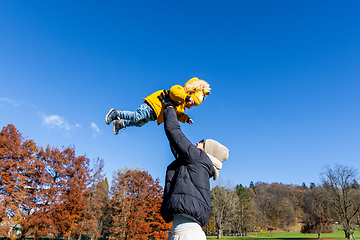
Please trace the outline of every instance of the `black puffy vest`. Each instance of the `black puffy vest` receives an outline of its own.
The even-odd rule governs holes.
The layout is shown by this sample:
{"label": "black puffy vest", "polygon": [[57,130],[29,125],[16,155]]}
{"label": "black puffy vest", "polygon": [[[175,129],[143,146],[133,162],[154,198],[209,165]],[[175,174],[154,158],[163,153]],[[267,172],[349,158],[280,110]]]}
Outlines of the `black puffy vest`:
{"label": "black puffy vest", "polygon": [[207,224],[210,216],[210,184],[209,180],[214,174],[214,168],[210,159],[204,151],[195,147],[185,136],[182,132],[175,112],[173,108],[167,108],[164,112],[164,124],[165,132],[169,141],[171,150],[176,159],[167,167],[164,192],[164,196],[161,208],[161,214],[166,222],[171,222],[175,213],[191,219],[203,226]]}

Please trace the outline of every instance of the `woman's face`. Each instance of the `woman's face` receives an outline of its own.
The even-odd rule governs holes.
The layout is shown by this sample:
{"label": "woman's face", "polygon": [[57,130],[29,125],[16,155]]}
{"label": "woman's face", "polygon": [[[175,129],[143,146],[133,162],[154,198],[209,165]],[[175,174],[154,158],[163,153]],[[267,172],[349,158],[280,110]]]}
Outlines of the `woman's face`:
{"label": "woman's face", "polygon": [[197,148],[204,149],[205,143],[205,142],[206,141],[202,140],[198,142],[197,142],[196,146]]}

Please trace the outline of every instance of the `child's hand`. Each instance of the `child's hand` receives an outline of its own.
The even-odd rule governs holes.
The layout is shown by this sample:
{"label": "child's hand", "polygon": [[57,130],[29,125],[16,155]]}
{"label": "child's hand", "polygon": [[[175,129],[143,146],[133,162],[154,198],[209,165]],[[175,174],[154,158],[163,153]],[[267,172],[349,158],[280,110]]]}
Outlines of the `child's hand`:
{"label": "child's hand", "polygon": [[193,124],[194,122],[190,117],[187,122],[189,125]]}

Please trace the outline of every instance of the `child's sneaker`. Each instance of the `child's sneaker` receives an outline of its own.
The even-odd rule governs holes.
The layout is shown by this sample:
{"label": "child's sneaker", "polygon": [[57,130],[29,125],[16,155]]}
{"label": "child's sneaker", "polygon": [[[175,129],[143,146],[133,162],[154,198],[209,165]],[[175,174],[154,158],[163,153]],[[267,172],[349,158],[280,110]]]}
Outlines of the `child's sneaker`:
{"label": "child's sneaker", "polygon": [[117,119],[113,121],[113,131],[115,135],[117,135],[121,129],[125,129],[124,124],[122,118],[121,120]]}
{"label": "child's sneaker", "polygon": [[118,116],[117,111],[113,108],[111,108],[109,112],[107,114],[105,118],[105,121],[108,126],[113,120],[114,120],[118,118]]}

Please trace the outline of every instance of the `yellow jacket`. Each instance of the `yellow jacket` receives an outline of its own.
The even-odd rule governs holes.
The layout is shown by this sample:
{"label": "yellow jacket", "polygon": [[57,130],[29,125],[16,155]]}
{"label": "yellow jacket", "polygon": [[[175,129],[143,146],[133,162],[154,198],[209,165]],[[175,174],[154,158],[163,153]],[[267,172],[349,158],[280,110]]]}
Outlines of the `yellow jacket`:
{"label": "yellow jacket", "polygon": [[[193,98],[196,106],[202,102],[204,98],[204,93],[201,91],[197,91],[190,94],[187,94],[182,86],[178,85],[175,85],[170,88],[169,94],[171,99],[175,102],[180,104],[174,108],[176,112],[178,120],[184,123],[190,119],[188,115],[184,113],[185,109],[186,102],[186,98],[188,95]],[[157,116],[157,124],[159,125],[165,121],[163,115],[164,109],[162,104],[158,97],[165,90],[159,90],[150,95],[143,100],[147,102],[151,105]],[[197,78],[192,78],[188,82],[200,80]]]}

